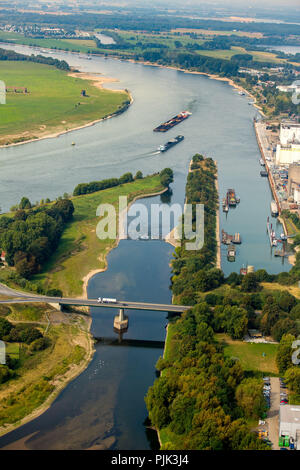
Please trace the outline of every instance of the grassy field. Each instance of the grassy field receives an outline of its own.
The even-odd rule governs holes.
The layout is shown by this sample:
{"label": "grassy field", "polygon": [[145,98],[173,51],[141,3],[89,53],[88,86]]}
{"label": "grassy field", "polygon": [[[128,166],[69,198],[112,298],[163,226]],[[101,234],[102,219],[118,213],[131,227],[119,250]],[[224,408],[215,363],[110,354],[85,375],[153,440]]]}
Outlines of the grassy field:
{"label": "grassy field", "polygon": [[271,293],[277,290],[283,291],[287,291],[294,296],[299,299],[300,299],[300,289],[298,285],[298,284],[290,286],[280,285],[282,284],[276,283],[272,283],[262,282],[261,284],[265,293],[268,293],[273,294]]}
{"label": "grassy field", "polygon": [[4,41],[12,42],[16,44],[21,44],[30,46],[46,48],[52,49],[65,50],[73,52],[79,52],[86,53],[97,52],[96,43],[92,40],[73,39],[37,38],[25,37],[19,33],[12,33],[8,32],[0,31],[0,41]]}
{"label": "grassy field", "polygon": [[164,188],[160,185],[159,175],[156,175],[102,191],[87,195],[75,197],[72,199],[75,209],[73,221],[66,227],[60,241],[58,248],[50,260],[44,267],[44,271],[35,277],[36,281],[41,281],[46,285],[52,288],[60,288],[66,296],[80,296],[82,292],[83,283],[82,279],[91,271],[97,269],[104,269],[106,266],[106,255],[116,244],[115,240],[101,240],[96,237],[96,227],[99,220],[96,216],[96,210],[99,204],[104,203],[112,204],[117,208],[119,196],[127,196],[130,203],[136,196],[160,191]]}
{"label": "grassy field", "polygon": [[18,343],[6,343],[6,347],[5,351],[7,355],[8,355],[13,359],[20,359],[20,344]]}
{"label": "grassy field", "polygon": [[276,344],[249,343],[237,340],[232,340],[227,334],[216,334],[217,339],[225,345],[225,356],[237,358],[240,360],[242,366],[245,371],[262,372],[266,374],[278,374],[278,370],[276,364],[276,356],[278,345]]}
{"label": "grassy field", "polygon": [[[90,81],[75,77],[71,77],[65,72],[48,65],[27,62],[1,61],[1,78],[5,83],[7,87],[27,87],[28,93],[20,93],[8,92],[6,98],[6,105],[0,106],[0,145],[24,141],[58,132],[62,132],[108,116],[123,107],[129,99],[127,92],[118,92],[97,88]],[[81,89],[86,89],[87,98],[81,96]]]}
{"label": "grassy field", "polygon": [[179,28],[171,30],[172,33],[180,32],[181,33],[193,33],[207,37],[222,36],[229,36],[233,35],[242,37],[261,38],[264,36],[263,34],[258,32],[230,31],[231,30],[226,31],[210,30],[200,29]]}
{"label": "grassy field", "polygon": [[202,50],[198,51],[197,50],[198,54],[207,56],[215,58],[230,60],[234,55],[241,54],[249,54],[253,56],[253,60],[259,62],[268,62],[278,64],[286,63],[286,60],[278,58],[274,53],[267,52],[261,51],[263,52],[257,51],[248,51],[241,47],[232,47],[231,49],[221,50]]}
{"label": "grassy field", "polygon": [[286,225],[287,231],[289,236],[298,235],[300,232],[300,231],[296,226],[292,220],[286,217],[284,217],[284,221]]}

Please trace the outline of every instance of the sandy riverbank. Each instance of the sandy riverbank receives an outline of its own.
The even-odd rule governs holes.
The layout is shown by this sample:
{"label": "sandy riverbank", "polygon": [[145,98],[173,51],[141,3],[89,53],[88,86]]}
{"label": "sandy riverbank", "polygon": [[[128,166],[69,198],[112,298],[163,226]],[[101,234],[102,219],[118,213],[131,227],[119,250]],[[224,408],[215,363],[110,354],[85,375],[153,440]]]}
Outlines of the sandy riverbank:
{"label": "sandy riverbank", "polygon": [[[0,145],[0,149],[3,148],[8,148],[12,147],[40,141],[40,140],[56,138],[69,133],[92,126],[98,123],[112,118],[118,115],[122,112],[126,111],[127,105],[123,110],[119,110],[106,117],[99,119],[94,120],[82,125],[78,126],[68,129],[60,130],[61,124],[67,124],[64,120],[57,126],[58,130],[49,134],[46,130],[46,126],[41,126],[38,134],[36,138],[33,138],[19,142],[11,143],[7,145]],[[87,80],[91,81],[93,86],[100,89],[106,88],[103,85],[107,83],[119,82],[119,80],[114,78],[104,77],[100,74],[99,75],[82,72],[74,73],[76,72],[72,72],[67,75],[74,78],[79,78],[83,80]],[[108,89],[113,93],[127,93],[129,100],[129,106],[133,104],[134,99],[130,91],[123,89]]]}

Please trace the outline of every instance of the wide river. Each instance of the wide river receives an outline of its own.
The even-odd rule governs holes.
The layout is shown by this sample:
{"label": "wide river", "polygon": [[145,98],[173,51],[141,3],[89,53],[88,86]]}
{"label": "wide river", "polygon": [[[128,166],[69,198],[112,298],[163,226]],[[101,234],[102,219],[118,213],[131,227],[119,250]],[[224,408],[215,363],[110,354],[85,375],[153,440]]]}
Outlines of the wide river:
{"label": "wide river", "polygon": [[[195,153],[200,153],[217,159],[220,195],[220,201],[228,188],[234,187],[241,200],[240,205],[226,216],[220,212],[220,226],[230,233],[241,232],[243,244],[238,247],[236,263],[227,263],[226,250],[222,248],[222,268],[226,275],[248,264],[276,273],[290,269],[288,262],[273,257],[266,233],[266,223],[272,197],[267,180],[260,177],[259,152],[253,127],[253,118],[258,113],[245,96],[241,96],[227,83],[210,79],[204,76],[98,57],[88,60],[72,53],[54,52],[51,56],[67,60],[69,64],[81,70],[119,79],[121,83],[113,84],[113,88],[129,88],[135,101],[127,112],[120,116],[59,137],[13,147],[0,149],[0,198],[2,210],[6,210],[26,195],[34,202],[47,197],[52,199],[66,192],[71,192],[77,183],[101,179],[139,170],[146,175],[170,166],[175,171],[171,202],[183,203],[189,162]],[[147,414],[143,398],[155,378],[155,362],[162,353],[165,335],[166,315],[152,312],[135,312],[129,314],[130,327],[121,344],[112,329],[113,317],[112,311],[92,309],[92,333],[103,340],[97,344],[94,357],[88,368],[63,391],[48,411],[38,418],[1,438],[0,447],[12,445],[16,448],[26,447],[32,449],[79,449],[108,447],[118,449],[147,449],[156,444],[152,433],[143,425]],[[108,257],[108,270],[93,277],[88,286],[88,297],[104,296],[137,301],[171,302],[169,263],[172,257],[172,247],[162,241],[136,241],[124,240]],[[193,115],[186,121],[166,134],[153,133],[153,128],[182,110],[189,110]],[[185,136],[184,141],[164,154],[157,154],[156,148],[179,133]],[[23,53],[38,53],[27,46],[4,46]],[[159,201],[158,197],[145,200],[146,205]],[[274,220],[277,232],[281,233],[282,227]]]}

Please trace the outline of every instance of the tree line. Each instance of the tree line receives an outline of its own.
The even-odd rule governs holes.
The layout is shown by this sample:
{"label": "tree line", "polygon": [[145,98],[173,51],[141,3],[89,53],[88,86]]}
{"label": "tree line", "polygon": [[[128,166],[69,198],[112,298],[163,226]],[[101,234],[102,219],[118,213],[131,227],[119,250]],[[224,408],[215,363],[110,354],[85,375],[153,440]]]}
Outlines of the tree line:
{"label": "tree line", "polygon": [[[132,182],[138,179],[143,179],[143,175],[141,171],[138,171],[134,177],[131,172],[127,172],[119,178],[111,178],[98,181],[94,181],[89,183],[80,183],[75,187],[73,192],[73,196],[76,196],[93,193],[99,191],[101,191],[113,187]],[[171,169],[165,168],[159,173],[160,177],[160,182],[164,187],[168,187],[173,180],[173,173]]]}
{"label": "tree line", "polygon": [[30,55],[30,56],[18,53],[14,51],[7,50],[0,48],[0,61],[27,61],[44,64],[50,65],[55,67],[61,70],[69,71],[70,68],[67,62],[63,60],[59,60],[51,57],[47,57],[40,55]]}

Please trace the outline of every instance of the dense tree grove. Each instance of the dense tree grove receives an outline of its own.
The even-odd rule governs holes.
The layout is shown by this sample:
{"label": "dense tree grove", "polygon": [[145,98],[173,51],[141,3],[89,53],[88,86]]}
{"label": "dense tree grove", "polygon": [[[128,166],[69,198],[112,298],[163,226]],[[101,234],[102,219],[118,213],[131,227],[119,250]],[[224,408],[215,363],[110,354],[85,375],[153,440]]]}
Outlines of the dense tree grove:
{"label": "dense tree grove", "polygon": [[280,374],[284,376],[286,383],[288,387],[293,400],[293,404],[300,404],[300,366],[299,368],[300,353],[299,336],[297,342],[296,339],[297,337],[289,333],[283,335],[280,342],[276,358],[277,364]]}
{"label": "dense tree grove", "polygon": [[[187,240],[183,239],[180,246],[175,249],[175,258],[172,263],[172,290],[179,302],[188,305],[194,305],[196,302],[195,292],[200,291],[204,292],[217,287],[222,284],[224,277],[222,272],[214,267],[216,258],[216,213],[218,202],[218,196],[215,183],[216,179],[216,167],[213,160],[197,154],[193,158],[190,172],[188,176],[186,188],[186,202],[193,205],[195,210],[196,204],[204,204],[204,247],[200,250],[186,250],[186,244]],[[196,215],[196,210],[193,211],[193,228],[195,231]]]}
{"label": "dense tree grove", "polygon": [[147,49],[134,55],[135,60],[148,61],[154,63],[158,63],[162,65],[173,66],[185,69],[201,71],[205,73],[218,74],[222,76],[236,76],[238,73],[239,65],[237,62],[201,55],[194,52],[171,50],[167,50],[163,49]]}
{"label": "dense tree grove", "polygon": [[[49,339],[44,337],[38,328],[33,325],[24,323],[25,324],[20,323],[14,324],[2,317],[0,317],[0,340],[9,343],[23,343],[29,346],[28,353],[44,349],[50,345]],[[0,365],[0,384],[5,382],[16,376],[16,370],[20,365],[20,361],[16,358],[12,358],[8,355],[6,355],[6,362],[4,365]]]}
{"label": "dense tree grove", "polygon": [[169,186],[173,181],[173,173],[172,169],[168,168],[166,168],[162,170],[160,174],[160,180],[161,184],[165,187],[169,187]]}
{"label": "dense tree grove", "polygon": [[286,290],[269,292],[262,289],[261,282],[279,279],[262,270],[243,276],[233,272],[226,280],[221,270],[215,268],[216,254],[216,213],[218,201],[216,186],[216,168],[213,160],[196,154],[191,163],[186,189],[186,202],[193,204],[204,203],[204,221],[205,239],[203,249],[191,251],[186,249],[186,239],[182,240],[180,247],[176,248],[172,265],[172,288],[176,303],[192,305],[191,309],[170,325],[171,330],[167,358],[158,360],[157,367],[161,374],[149,390],[146,399],[150,420],[157,429],[164,430],[164,449],[208,449],[212,450],[265,449],[267,445],[258,439],[250,430],[247,420],[262,417],[266,409],[262,379],[243,371],[241,364],[237,359],[225,357],[222,344],[217,341],[215,333],[227,333],[233,340],[243,339],[249,328],[260,328],[264,334],[272,336],[276,341],[281,341],[278,352],[277,362],[280,373],[286,373],[286,380],[296,395],[299,390],[299,373],[292,363],[292,342],[300,332],[300,302]]}
{"label": "dense tree grove", "polygon": [[2,216],[0,220],[0,248],[6,252],[6,261],[11,266],[15,266],[17,273],[22,277],[27,279],[34,274],[38,272],[43,264],[50,256],[57,246],[65,224],[73,217],[74,207],[72,201],[65,199],[59,200],[55,203],[51,205],[44,205],[32,208],[29,200],[23,197],[18,208],[13,217]]}
{"label": "dense tree grove", "polygon": [[44,64],[51,65],[59,69],[69,71],[70,67],[66,61],[62,60],[55,59],[51,57],[47,57],[40,55],[32,55],[30,56],[18,53],[10,50],[6,50],[1,48],[0,51],[0,61],[7,61],[5,60],[13,61],[27,61]]}
{"label": "dense tree grove", "polygon": [[250,432],[245,420],[249,416],[254,417],[261,416],[265,409],[264,399],[262,392],[262,383],[255,379],[250,380],[246,378],[239,362],[233,359],[224,357],[222,346],[215,341],[212,328],[206,323],[210,313],[203,306],[197,306],[183,315],[176,323],[172,323],[172,360],[158,359],[157,368],[161,371],[161,375],[150,388],[146,397],[146,402],[151,422],[158,429],[167,428],[169,440],[162,449],[225,450],[247,449],[252,450],[267,449],[266,444],[259,440],[254,433]]}

